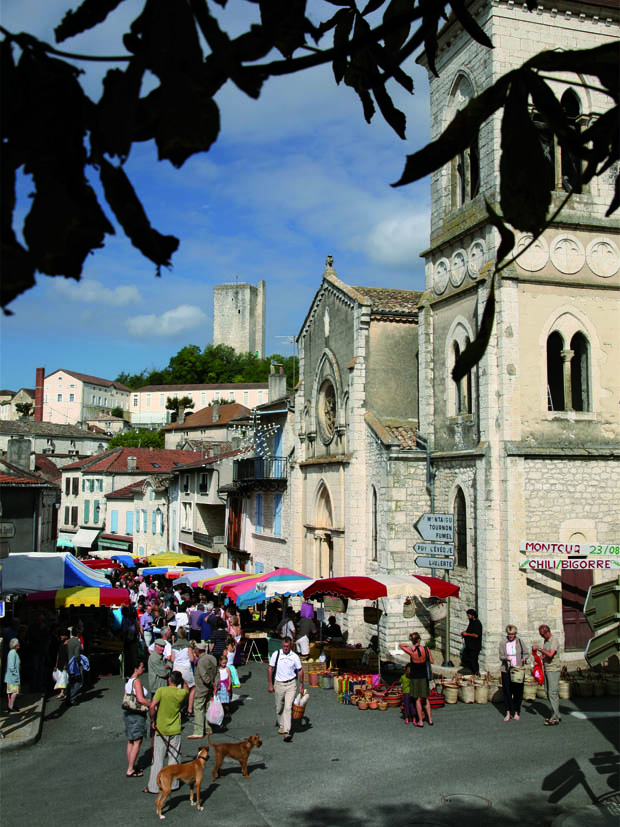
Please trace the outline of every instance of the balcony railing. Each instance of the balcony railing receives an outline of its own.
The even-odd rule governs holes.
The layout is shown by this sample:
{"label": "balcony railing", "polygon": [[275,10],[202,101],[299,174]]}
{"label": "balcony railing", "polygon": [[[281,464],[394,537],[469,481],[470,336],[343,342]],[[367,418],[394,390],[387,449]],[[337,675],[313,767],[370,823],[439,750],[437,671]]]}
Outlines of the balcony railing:
{"label": "balcony railing", "polygon": [[235,460],[233,464],[233,481],[239,483],[266,480],[286,480],[287,476],[287,459],[283,457],[265,458],[254,457],[240,460]]}
{"label": "balcony railing", "polygon": [[196,544],[204,546],[208,548],[213,548],[213,537],[210,535],[201,532],[193,531],[193,539]]}

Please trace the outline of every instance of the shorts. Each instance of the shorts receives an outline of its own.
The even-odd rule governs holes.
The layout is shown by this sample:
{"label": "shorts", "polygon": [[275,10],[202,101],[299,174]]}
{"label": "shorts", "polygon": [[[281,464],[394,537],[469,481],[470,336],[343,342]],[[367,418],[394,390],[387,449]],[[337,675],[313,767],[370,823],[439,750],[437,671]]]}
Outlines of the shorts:
{"label": "shorts", "polygon": [[304,656],[308,655],[310,650],[309,639],[307,636],[302,636],[297,639],[296,644],[296,648],[299,653]]}
{"label": "shorts", "polygon": [[125,730],[127,739],[133,741],[143,739],[147,733],[147,713],[138,713],[126,710],[123,711],[124,716]]}

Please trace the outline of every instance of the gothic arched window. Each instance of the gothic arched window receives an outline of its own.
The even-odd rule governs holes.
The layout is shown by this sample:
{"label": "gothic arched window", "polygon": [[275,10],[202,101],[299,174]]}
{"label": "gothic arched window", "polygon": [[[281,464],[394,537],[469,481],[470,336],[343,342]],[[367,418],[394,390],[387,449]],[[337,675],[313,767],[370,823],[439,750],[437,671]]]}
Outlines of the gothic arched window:
{"label": "gothic arched window", "polygon": [[467,528],[466,505],[465,496],[460,486],[455,495],[453,512],[454,518],[454,533],[456,565],[465,569],[468,563],[467,544]]}

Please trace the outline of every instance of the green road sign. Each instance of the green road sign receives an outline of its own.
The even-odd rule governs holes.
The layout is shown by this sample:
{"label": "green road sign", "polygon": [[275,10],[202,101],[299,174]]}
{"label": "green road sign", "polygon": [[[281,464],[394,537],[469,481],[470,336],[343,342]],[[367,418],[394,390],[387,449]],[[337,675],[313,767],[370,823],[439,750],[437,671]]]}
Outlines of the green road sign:
{"label": "green road sign", "polygon": [[593,667],[612,656],[620,652],[620,624],[616,623],[613,627],[595,636],[589,640],[584,653],[584,656],[589,666]]}
{"label": "green road sign", "polygon": [[584,606],[583,613],[593,632],[599,631],[612,624],[620,622],[620,576],[615,580],[609,581],[591,586],[588,592]]}

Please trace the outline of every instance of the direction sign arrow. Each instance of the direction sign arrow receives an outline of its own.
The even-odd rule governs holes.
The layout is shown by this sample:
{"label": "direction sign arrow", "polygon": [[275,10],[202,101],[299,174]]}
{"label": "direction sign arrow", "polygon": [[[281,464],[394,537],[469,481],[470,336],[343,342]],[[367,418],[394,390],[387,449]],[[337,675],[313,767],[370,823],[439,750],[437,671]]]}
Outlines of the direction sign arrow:
{"label": "direction sign arrow", "polygon": [[426,568],[437,569],[454,570],[454,558],[448,557],[423,557],[419,556],[414,560],[417,566]]}
{"label": "direction sign arrow", "polygon": [[450,556],[454,556],[454,544],[423,543],[416,543],[413,548],[414,552],[418,554],[445,555]]}
{"label": "direction sign arrow", "polygon": [[425,513],[414,523],[414,527],[423,540],[442,543],[449,543],[453,542],[453,537],[454,519],[453,514],[433,513]]}

